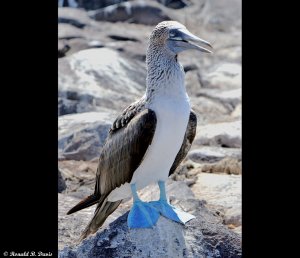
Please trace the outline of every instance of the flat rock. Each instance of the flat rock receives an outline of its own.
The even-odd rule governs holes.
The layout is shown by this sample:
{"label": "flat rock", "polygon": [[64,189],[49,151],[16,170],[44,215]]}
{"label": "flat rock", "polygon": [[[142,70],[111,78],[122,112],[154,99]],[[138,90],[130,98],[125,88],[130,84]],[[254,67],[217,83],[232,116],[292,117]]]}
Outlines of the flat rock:
{"label": "flat rock", "polygon": [[218,146],[232,148],[241,148],[241,122],[239,119],[238,121],[219,123],[205,125],[201,125],[197,127],[197,133],[193,145],[196,146],[206,145],[213,146]]}
{"label": "flat rock", "polygon": [[108,133],[110,127],[115,117],[114,113],[108,111],[106,112],[89,112],[85,113],[75,114],[60,116],[58,120],[58,152],[60,159],[89,160],[100,156],[101,148],[103,144]]}
{"label": "flat rock", "polygon": [[208,207],[213,208],[217,210],[222,214],[224,221],[225,225],[232,225],[235,227],[241,226],[241,175],[212,174],[208,173],[200,173],[195,184],[191,188],[196,197],[207,202]]}
{"label": "flat rock", "polygon": [[98,111],[102,108],[116,109],[120,112],[128,105],[137,99],[141,97],[145,89],[146,70],[136,61],[127,59],[118,52],[107,48],[97,48],[95,49],[83,50],[72,55],[58,60],[58,79],[59,101],[59,115],[74,113],[78,113],[90,111]]}
{"label": "flat rock", "polygon": [[99,232],[85,240],[79,245],[75,247],[66,247],[58,253],[60,258],[67,257],[164,257],[241,257],[241,241],[239,235],[231,231],[221,223],[219,217],[207,210],[202,202],[194,200],[185,201],[185,204],[195,207],[194,213],[196,218],[188,222],[185,226],[167,219],[161,216],[158,221],[156,226],[150,229],[128,229],[127,222],[128,212],[113,222],[103,231]]}
{"label": "flat rock", "polygon": [[206,74],[204,74],[201,81],[203,87],[208,88],[229,89],[233,89],[240,88],[241,86],[241,65],[236,63],[224,63],[219,65],[210,72]]}
{"label": "flat rock", "polygon": [[239,89],[226,90],[210,89],[201,89],[200,94],[199,92],[198,96],[202,96],[218,101],[224,105],[229,111],[233,111],[237,105],[241,103],[241,88],[237,88]]}
{"label": "flat rock", "polygon": [[227,157],[235,158],[236,159],[241,160],[241,149],[239,148],[225,148],[213,146],[201,146],[200,148],[194,149],[189,152],[187,157],[193,161],[193,162],[202,163],[210,163],[214,162],[219,161]]}
{"label": "flat rock", "polygon": [[79,8],[83,8],[87,10],[94,10],[108,6],[119,3],[127,1],[128,0],[78,0],[78,6]]}
{"label": "flat rock", "polygon": [[157,25],[160,21],[170,20],[170,12],[163,6],[153,1],[128,1],[130,2],[125,2],[113,5],[108,6],[94,11],[89,11],[89,17],[90,17],[98,21],[118,22],[123,21],[121,22],[126,22],[142,24],[147,25]]}
{"label": "flat rock", "polygon": [[224,173],[229,174],[240,175],[242,172],[241,160],[236,158],[229,157],[225,157],[219,161],[212,163],[207,163],[201,166],[201,170],[202,172],[211,173]]}
{"label": "flat rock", "polygon": [[230,109],[229,109],[224,105],[217,100],[205,97],[206,96],[200,96],[196,97],[192,96],[190,98],[192,108],[195,112],[197,116],[197,124],[200,125],[206,125],[211,123],[215,123],[227,121],[233,120],[232,119],[230,115]]}
{"label": "flat rock", "polygon": [[90,25],[90,19],[88,16],[87,12],[81,9],[70,7],[59,7],[58,10],[58,23],[65,23],[70,24],[78,28],[82,28],[88,25]]}

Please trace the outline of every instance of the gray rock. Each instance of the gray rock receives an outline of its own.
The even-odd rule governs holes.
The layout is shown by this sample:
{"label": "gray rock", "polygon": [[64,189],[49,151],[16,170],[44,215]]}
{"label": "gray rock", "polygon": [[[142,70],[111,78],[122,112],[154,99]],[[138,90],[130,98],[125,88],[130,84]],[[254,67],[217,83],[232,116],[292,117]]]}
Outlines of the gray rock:
{"label": "gray rock", "polygon": [[96,48],[81,51],[72,55],[58,60],[58,79],[59,101],[59,115],[73,113],[78,113],[90,111],[101,111],[101,108],[108,108],[120,112],[131,103],[141,97],[145,89],[145,85],[146,71],[143,64],[134,60],[129,60],[116,51],[105,48]]}
{"label": "gray rock", "polygon": [[207,28],[214,31],[225,32],[230,32],[234,29],[241,28],[241,0],[227,0],[226,2],[215,0],[211,0],[209,1],[200,1],[202,5],[199,6],[203,8],[200,15],[201,16],[202,22]]}
{"label": "gray rock", "polygon": [[241,226],[241,175],[212,174],[208,173],[200,173],[196,182],[191,188],[197,198],[201,198],[207,202],[208,207],[218,210],[222,214],[225,225],[232,225],[235,227]]}
{"label": "gray rock", "polygon": [[206,163],[202,165],[201,166],[201,170],[202,172],[211,173],[221,173],[237,175],[241,175],[242,171],[241,162],[242,161],[235,158],[233,158],[227,157],[223,159],[214,163]]}
{"label": "gray rock", "polygon": [[242,112],[242,108],[241,104],[237,105],[236,107],[231,114],[231,116],[235,119],[241,119]]}
{"label": "gray rock", "polygon": [[240,88],[241,86],[241,65],[236,63],[224,63],[219,65],[210,72],[206,74],[203,74],[202,79],[201,81],[203,85],[202,86],[206,88],[228,89],[233,89]]}
{"label": "gray rock", "polygon": [[208,98],[203,96],[195,97],[191,96],[190,98],[192,106],[192,108],[195,112],[197,116],[197,124],[200,125],[205,125],[211,123],[215,123],[227,121],[232,118],[230,116],[230,110],[229,112],[228,108],[218,101],[214,99]]}
{"label": "gray rock", "polygon": [[219,102],[221,103],[231,112],[234,110],[237,105],[241,103],[241,88],[238,89],[228,90],[227,90],[207,89],[202,89],[198,96],[203,96]]}
{"label": "gray rock", "polygon": [[107,135],[110,127],[115,117],[115,115],[110,111],[102,112],[91,112],[85,113],[60,116],[58,120],[58,153],[60,159],[89,160],[99,156],[101,151],[101,146],[102,146]]}
{"label": "gray rock", "polygon": [[70,24],[58,24],[58,39],[65,40],[67,40],[77,38],[82,38],[84,37],[84,33],[83,30],[76,27]]}
{"label": "gray rock", "polygon": [[108,6],[115,4],[116,4],[127,1],[128,0],[78,0],[78,6],[79,8],[83,8],[87,10],[94,10]]}
{"label": "gray rock", "polygon": [[93,11],[89,11],[89,16],[97,21],[120,22],[128,22],[147,25],[155,25],[162,21],[171,19],[168,10],[161,5],[153,1],[142,2],[140,1],[132,1],[128,2],[125,2],[118,4],[113,5],[100,9]]}
{"label": "gray rock", "polygon": [[133,229],[129,230],[127,226],[127,220],[128,212],[112,223],[103,231],[85,240],[78,246],[73,248],[66,247],[58,253],[60,258],[69,257],[152,257],[241,257],[241,241],[239,235],[229,230],[226,226],[222,225],[221,220],[214,214],[207,210],[202,202],[194,200],[185,201],[185,206],[193,207],[196,218],[188,222],[185,226],[167,219],[161,216],[158,221],[156,226],[151,229]]}
{"label": "gray rock", "polygon": [[230,122],[218,123],[205,125],[201,125],[197,127],[197,133],[195,139],[193,143],[194,147],[204,145],[214,146],[218,146],[232,148],[241,148],[241,122],[239,119],[238,121]]}
{"label": "gray rock", "polygon": [[58,44],[58,58],[64,57],[69,50],[70,50],[70,46],[63,41],[60,41],[59,39]]}
{"label": "gray rock", "polygon": [[69,7],[61,7],[59,8],[58,9],[58,23],[65,23],[70,24],[78,28],[83,28],[86,26],[90,25],[90,20],[86,11],[80,9]]}
{"label": "gray rock", "polygon": [[193,162],[202,163],[206,163],[206,162],[210,163],[219,161],[227,157],[229,157],[234,158],[238,160],[241,160],[241,149],[239,148],[226,148],[211,146],[201,146],[200,148],[194,149],[189,152],[187,157],[193,161]]}
{"label": "gray rock", "polygon": [[191,2],[188,0],[157,0],[157,2],[158,2],[169,8],[178,9],[184,8],[185,7],[191,5]]}
{"label": "gray rock", "polygon": [[60,170],[58,168],[58,193],[60,193],[65,190],[67,186],[66,185],[65,181],[61,174]]}

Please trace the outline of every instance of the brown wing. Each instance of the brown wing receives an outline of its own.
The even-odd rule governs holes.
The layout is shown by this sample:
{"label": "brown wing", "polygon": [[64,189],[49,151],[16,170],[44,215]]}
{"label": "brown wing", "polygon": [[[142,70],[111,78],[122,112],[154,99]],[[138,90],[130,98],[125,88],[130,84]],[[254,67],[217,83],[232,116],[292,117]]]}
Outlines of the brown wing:
{"label": "brown wing", "polygon": [[97,203],[100,205],[111,191],[122,184],[130,182],[134,172],[140,164],[148,148],[152,141],[156,126],[156,116],[153,110],[147,109],[139,112],[143,107],[144,103],[142,99],[130,105],[116,120],[111,128],[108,136],[100,154],[96,177],[96,182],[94,194],[84,199],[71,209],[67,214],[71,214],[84,208],[86,208]]}
{"label": "brown wing", "polygon": [[156,126],[156,117],[155,112],[149,109],[145,109],[132,118],[128,124],[120,129],[111,131],[103,148],[100,156],[98,169],[97,180],[98,185],[96,191],[102,195],[109,194],[114,189],[127,182],[130,182],[134,172],[138,167],[142,161],[147,149],[151,143],[153,138]]}
{"label": "brown wing", "polygon": [[187,128],[182,145],[179,151],[171,168],[169,172],[169,176],[173,173],[186,156],[191,147],[191,146],[196,134],[197,120],[196,114],[191,110],[188,124]]}

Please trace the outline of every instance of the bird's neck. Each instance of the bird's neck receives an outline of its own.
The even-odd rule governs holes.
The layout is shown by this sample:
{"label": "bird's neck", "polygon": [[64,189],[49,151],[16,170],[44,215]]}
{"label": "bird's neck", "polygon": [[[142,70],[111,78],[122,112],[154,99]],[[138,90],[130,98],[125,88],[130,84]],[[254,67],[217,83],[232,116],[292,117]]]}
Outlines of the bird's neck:
{"label": "bird's neck", "polygon": [[186,90],[184,80],[185,75],[182,67],[177,60],[177,56],[171,53],[167,50],[162,47],[153,47],[149,46],[147,53],[146,59],[147,69],[147,79],[146,98],[149,99],[153,98],[154,95],[164,95],[174,97],[186,96]]}

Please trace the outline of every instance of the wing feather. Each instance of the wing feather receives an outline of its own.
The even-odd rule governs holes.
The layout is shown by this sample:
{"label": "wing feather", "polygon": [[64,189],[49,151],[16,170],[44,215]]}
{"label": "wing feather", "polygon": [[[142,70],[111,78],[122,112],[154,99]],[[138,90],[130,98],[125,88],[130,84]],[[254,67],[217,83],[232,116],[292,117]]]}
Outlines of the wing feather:
{"label": "wing feather", "polygon": [[176,169],[186,156],[191,147],[191,146],[196,134],[197,121],[197,117],[195,113],[191,110],[188,124],[186,132],[184,138],[183,142],[179,151],[169,172],[169,176],[174,173]]}

